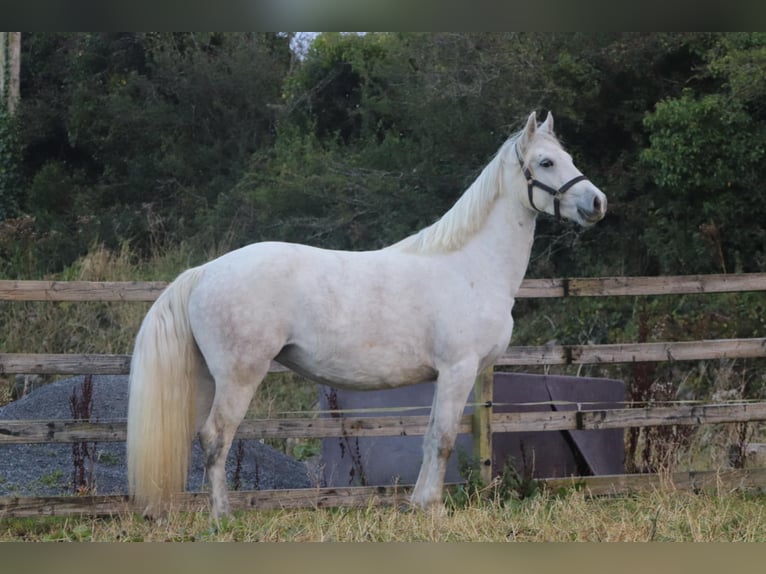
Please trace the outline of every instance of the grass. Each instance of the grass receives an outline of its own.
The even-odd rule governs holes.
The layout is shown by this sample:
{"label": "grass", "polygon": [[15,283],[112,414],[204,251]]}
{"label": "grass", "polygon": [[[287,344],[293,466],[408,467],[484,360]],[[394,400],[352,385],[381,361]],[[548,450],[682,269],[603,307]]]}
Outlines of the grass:
{"label": "grass", "polygon": [[148,522],[134,515],[125,515],[108,518],[69,517],[65,518],[0,519],[0,541],[138,541],[391,542],[515,541],[520,542],[615,542],[641,541],[706,542],[721,541],[766,542],[766,496],[735,492],[694,493],[677,491],[669,486],[635,496],[614,498],[588,498],[584,492],[570,491],[564,494],[545,493],[505,505],[484,501],[475,501],[464,508],[448,513],[409,511],[380,507],[254,511],[243,511],[217,525],[212,524],[207,513],[183,513],[171,515],[164,523]]}

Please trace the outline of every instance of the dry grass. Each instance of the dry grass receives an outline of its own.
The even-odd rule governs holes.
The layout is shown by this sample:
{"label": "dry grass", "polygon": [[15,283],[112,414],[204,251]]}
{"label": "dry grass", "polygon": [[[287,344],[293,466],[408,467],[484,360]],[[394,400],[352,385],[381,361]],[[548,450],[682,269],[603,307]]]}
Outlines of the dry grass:
{"label": "dry grass", "polygon": [[[46,353],[128,353],[140,322],[149,306],[144,303],[84,302],[28,302],[2,301],[0,305],[0,320],[6,327],[0,334],[0,344],[6,352]],[[131,263],[128,252],[115,253],[99,248],[82,258],[75,266],[53,279],[64,280],[122,280],[135,279],[136,269]]]}
{"label": "dry grass", "polygon": [[48,518],[0,520],[0,541],[282,541],[305,542],[334,541],[357,542],[445,542],[464,541],[575,542],[677,541],[694,542],[733,541],[766,542],[766,497],[731,492],[693,494],[664,487],[656,491],[629,497],[599,499],[587,498],[583,492],[572,491],[563,495],[543,494],[508,505],[482,502],[448,513],[419,512],[380,507],[262,511],[244,511],[214,528],[207,513],[186,513],[171,515],[165,523],[148,522],[131,515],[108,518]]}
{"label": "dry grass", "polygon": [[[0,350],[11,353],[82,353],[127,354],[131,352],[135,336],[150,303],[136,302],[36,302],[0,301]],[[50,280],[73,281],[108,281],[171,280],[181,271],[192,264],[189,250],[183,245],[138,266],[128,246],[117,252],[97,246],[66,270],[44,278]],[[0,405],[6,403],[12,398],[10,392],[12,376],[0,380]]]}

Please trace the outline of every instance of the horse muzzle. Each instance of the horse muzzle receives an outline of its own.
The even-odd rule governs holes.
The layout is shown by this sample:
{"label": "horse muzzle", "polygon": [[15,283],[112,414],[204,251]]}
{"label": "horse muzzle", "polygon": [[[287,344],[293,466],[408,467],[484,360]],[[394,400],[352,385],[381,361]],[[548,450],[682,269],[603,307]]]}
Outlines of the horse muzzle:
{"label": "horse muzzle", "polygon": [[578,202],[577,212],[582,221],[583,225],[589,226],[594,224],[604,218],[607,208],[607,198],[601,191],[594,187],[592,193],[588,194],[588,197]]}

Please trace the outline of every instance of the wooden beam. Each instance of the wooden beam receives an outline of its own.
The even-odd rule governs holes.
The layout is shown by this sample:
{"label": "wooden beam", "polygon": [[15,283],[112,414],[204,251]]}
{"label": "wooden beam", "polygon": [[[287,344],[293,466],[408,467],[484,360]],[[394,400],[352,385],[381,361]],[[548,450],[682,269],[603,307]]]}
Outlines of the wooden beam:
{"label": "wooden beam", "polygon": [[[235,439],[289,438],[321,438],[351,436],[363,437],[380,436],[422,436],[428,427],[428,416],[395,416],[360,418],[353,417],[331,418],[257,419],[247,419],[240,424]],[[0,444],[63,443],[88,442],[118,442],[126,440],[126,421],[91,422],[60,419],[48,421],[0,420]],[[471,415],[464,415],[460,420],[459,433],[467,434],[472,431]]]}
{"label": "wooden beam", "polygon": [[[766,338],[730,339],[702,341],[559,346],[511,346],[497,362],[495,366],[520,366],[566,364],[595,364],[680,361],[714,359],[755,358],[766,357]],[[128,374],[130,366],[130,355],[73,354],[44,354],[0,353],[0,374]],[[278,363],[272,362],[269,372],[285,372],[290,370]]]}
{"label": "wooden beam", "polygon": [[564,287],[566,280],[557,278],[552,278],[548,279],[524,279],[516,295],[516,298],[558,298],[566,296]]}
{"label": "wooden beam", "polygon": [[[517,294],[516,298],[539,298],[655,295],[762,291],[766,291],[766,273],[750,273],[746,274],[695,275],[648,277],[560,278],[524,279]],[[26,281],[0,280],[0,300],[29,301],[154,301],[169,283],[163,282],[121,281]]]}
{"label": "wooden beam", "polygon": [[[429,415],[406,415],[404,416],[360,417],[336,417],[304,419],[256,419],[243,421],[238,430],[236,437],[246,439],[277,438],[321,438],[351,436],[360,437],[387,436],[423,436],[428,428]],[[458,426],[458,433],[470,433],[472,429],[471,415],[463,415]]]}
{"label": "wooden beam", "polygon": [[[243,491],[229,491],[229,498],[233,510],[269,510],[291,508],[323,508],[381,506],[409,506],[410,486],[374,486],[370,487],[344,487]],[[75,515],[108,516],[120,515],[141,511],[136,509],[127,495],[87,496],[0,497],[0,518],[11,518],[43,516],[64,516]],[[171,504],[172,511],[209,511],[209,492],[185,492],[175,496]]]}
{"label": "wooden beam", "polygon": [[766,273],[749,273],[747,274],[722,274],[642,277],[567,278],[541,279],[524,279],[516,298],[593,297],[713,293],[759,291],[766,291]]}
{"label": "wooden beam", "polygon": [[753,469],[734,469],[699,471],[686,471],[667,474],[638,474],[556,478],[542,479],[542,483],[550,490],[573,488],[581,488],[588,494],[594,496],[623,495],[646,491],[651,491],[669,487],[679,490],[701,491],[708,490],[725,491],[759,489],[766,487],[766,468],[755,468]]}
{"label": "wooden beam", "polygon": [[0,445],[7,444],[71,443],[82,442],[124,442],[126,438],[126,421],[111,421],[97,422],[66,420],[61,420],[40,421],[24,420],[0,420]]}
{"label": "wooden beam", "polygon": [[750,338],[675,342],[637,343],[591,345],[512,346],[495,364],[501,366],[551,365],[556,364],[581,364],[655,362],[734,358],[753,358],[766,357],[766,338]]}
{"label": "wooden beam", "polygon": [[[89,374],[110,375],[128,374],[130,370],[131,355],[103,354],[39,354],[17,353],[0,353],[0,374],[51,374],[70,375]],[[290,370],[273,361],[269,372],[286,372]]]}
{"label": "wooden beam", "polygon": [[145,282],[133,281],[123,282],[61,281],[26,281],[0,280],[0,300],[23,301],[154,301],[168,284],[164,282]]}
{"label": "wooden beam", "polygon": [[[504,413],[494,413],[491,417],[491,433],[511,432],[612,429],[617,428],[766,421],[766,402],[734,404],[714,404],[593,410],[547,411]],[[428,415],[405,416],[321,418],[265,419],[249,419],[242,422],[235,437],[241,439],[288,438],[320,438],[350,436],[364,437],[383,436],[423,436],[428,426]],[[99,442],[124,442],[126,435],[126,423],[122,421],[95,422],[64,420],[42,421],[0,420],[0,444]],[[464,434],[472,433],[475,423],[472,415],[463,415],[457,432]]]}
{"label": "wooden beam", "polygon": [[476,405],[473,410],[472,419],[473,452],[479,463],[479,472],[482,483],[486,485],[490,483],[492,479],[492,439],[493,431],[492,426],[494,378],[494,367],[490,366],[482,371],[475,381],[473,398]]}
{"label": "wooden beam", "polygon": [[653,406],[634,408],[572,411],[551,411],[507,413],[494,413],[492,427],[494,433],[503,432],[574,430],[592,430],[639,427],[678,425],[690,425],[762,421],[766,420],[766,401],[755,403],[687,405],[661,407]]}
{"label": "wooden beam", "polygon": [[129,374],[131,355],[97,354],[32,354],[0,353],[0,374],[59,374],[66,375],[89,374]]}
{"label": "wooden beam", "polygon": [[[766,468],[732,469],[713,471],[693,471],[672,473],[667,475],[643,474],[556,478],[541,479],[544,487],[549,490],[575,488],[584,489],[588,496],[622,495],[670,487],[677,490],[701,491],[706,490],[724,491],[760,489],[766,485]],[[309,508],[313,509],[343,507],[389,506],[408,508],[412,485],[344,487],[246,491],[230,491],[229,496],[233,510],[269,510],[293,508]],[[97,496],[0,497],[0,518],[85,515],[92,516],[108,516],[123,515],[138,511],[127,496],[121,494]],[[209,512],[209,494],[204,492],[187,492],[175,496],[171,507],[172,511]],[[447,490],[453,489],[456,485],[448,484]]]}
{"label": "wooden beam", "polygon": [[641,277],[574,278],[568,280],[568,296],[624,296],[711,293],[755,291],[766,291],[766,273],[752,273],[750,274],[720,274],[673,276]]}

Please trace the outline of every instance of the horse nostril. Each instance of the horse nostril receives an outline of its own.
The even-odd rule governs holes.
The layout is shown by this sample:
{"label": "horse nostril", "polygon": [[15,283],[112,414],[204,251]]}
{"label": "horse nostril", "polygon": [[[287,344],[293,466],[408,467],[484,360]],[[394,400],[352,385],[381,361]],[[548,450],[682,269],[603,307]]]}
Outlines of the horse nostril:
{"label": "horse nostril", "polygon": [[593,206],[594,212],[601,212],[602,207],[602,203],[600,198],[596,195],[593,202]]}

